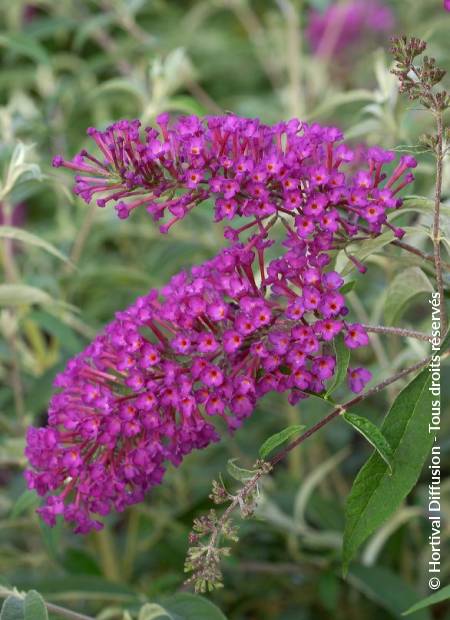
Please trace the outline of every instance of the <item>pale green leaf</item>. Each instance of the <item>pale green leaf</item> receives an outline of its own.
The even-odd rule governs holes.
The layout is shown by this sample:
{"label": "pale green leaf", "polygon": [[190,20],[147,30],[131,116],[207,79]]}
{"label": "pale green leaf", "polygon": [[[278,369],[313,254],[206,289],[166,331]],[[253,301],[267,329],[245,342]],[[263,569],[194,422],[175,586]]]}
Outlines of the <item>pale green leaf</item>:
{"label": "pale green leaf", "polygon": [[140,609],[139,613],[138,620],[173,620],[174,617],[166,610],[160,605],[155,603],[147,603]]}
{"label": "pale green leaf", "polygon": [[227,470],[231,477],[238,481],[244,482],[250,479],[255,473],[251,470],[246,469],[240,467],[235,464],[236,458],[228,459],[227,466]]}
{"label": "pale green leaf", "polygon": [[390,325],[395,324],[399,318],[413,301],[420,295],[432,293],[434,289],[428,278],[419,267],[410,267],[396,275],[388,287],[384,309],[385,324]]}
{"label": "pale green leaf", "polygon": [[444,601],[450,599],[450,584],[442,588],[438,591],[423,599],[405,611],[402,615],[406,616],[426,608],[433,605]]}
{"label": "pale green leaf", "polygon": [[[388,220],[390,221],[402,215],[402,213],[411,212],[415,212],[424,215],[428,215],[432,216],[434,211],[434,200],[421,196],[412,195],[410,196],[403,197],[403,204],[401,208],[394,211],[389,215]],[[442,216],[450,217],[450,206],[441,203],[440,210]]]}
{"label": "pale green leaf", "polygon": [[0,614],[0,620],[24,620],[24,601],[18,597],[13,595],[9,595],[5,600],[2,606]]}
{"label": "pale green leaf", "polygon": [[391,474],[392,474],[392,469],[393,452],[391,447],[382,433],[370,420],[348,412],[344,412],[343,418],[365,438],[375,449],[387,465]]}
{"label": "pale green leaf", "polygon": [[338,334],[338,336],[334,339],[333,343],[336,359],[336,370],[331,384],[326,391],[325,398],[331,395],[340,384],[344,381],[346,377],[350,359],[350,350],[345,346],[344,339],[342,334]]}
{"label": "pale green leaf", "polygon": [[[387,230],[375,238],[366,240],[360,244],[351,244],[347,249],[348,253],[355,257],[360,262],[364,262],[364,260],[372,254],[379,251],[394,240],[395,238],[393,231]],[[351,272],[356,269],[355,265],[349,260],[343,251],[339,253],[335,268],[340,272],[342,276],[346,276]]]}
{"label": "pale green leaf", "polygon": [[24,603],[24,620],[48,620],[48,614],[46,606],[44,601],[42,597],[38,592],[34,590],[30,590],[26,595]]}
{"label": "pale green leaf", "polygon": [[54,299],[49,294],[42,290],[32,286],[21,284],[0,284],[0,305],[9,306],[15,306],[25,304],[29,304],[50,305],[55,303]]}
{"label": "pale green leaf", "polygon": [[66,256],[50,243],[40,237],[20,228],[5,226],[0,226],[0,238],[5,238],[20,241],[24,243],[39,247],[54,256],[65,262],[70,262]]}
{"label": "pale green leaf", "polygon": [[294,436],[299,434],[306,426],[298,425],[292,425],[287,427],[281,431],[273,435],[266,440],[260,448],[259,453],[260,458],[264,460],[269,456],[269,454],[279,446]]}

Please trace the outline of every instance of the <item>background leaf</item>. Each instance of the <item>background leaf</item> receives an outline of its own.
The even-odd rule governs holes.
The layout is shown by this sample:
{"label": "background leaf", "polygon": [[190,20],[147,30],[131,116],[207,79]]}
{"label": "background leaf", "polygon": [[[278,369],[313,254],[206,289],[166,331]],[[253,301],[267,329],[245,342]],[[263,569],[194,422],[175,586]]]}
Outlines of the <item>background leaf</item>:
{"label": "background leaf", "polygon": [[384,314],[386,325],[394,325],[398,320],[407,308],[419,295],[433,292],[433,288],[428,278],[419,267],[411,267],[396,275],[388,287],[384,309]]}
{"label": "background leaf", "polygon": [[54,246],[40,237],[20,228],[5,226],[0,226],[0,238],[4,238],[21,241],[21,242],[39,247],[54,256],[67,263],[71,263],[68,258]]}
{"label": "background leaf", "polygon": [[[384,567],[378,566],[369,567],[358,565],[354,565],[349,572],[348,578],[365,596],[374,601],[381,607],[388,611],[395,618],[402,618],[403,609],[417,599],[418,597],[413,588],[402,580],[392,571]],[[413,620],[429,620],[430,615],[425,611],[416,615]]]}

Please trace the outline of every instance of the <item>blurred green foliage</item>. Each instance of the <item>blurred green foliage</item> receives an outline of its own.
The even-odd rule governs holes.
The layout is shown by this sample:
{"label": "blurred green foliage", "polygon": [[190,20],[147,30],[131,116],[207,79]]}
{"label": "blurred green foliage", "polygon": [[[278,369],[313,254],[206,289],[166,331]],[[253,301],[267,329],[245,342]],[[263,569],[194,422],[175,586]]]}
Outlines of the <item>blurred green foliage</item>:
{"label": "blurred green foliage", "polygon": [[[243,466],[252,466],[265,439],[288,425],[315,423],[328,407],[313,398],[293,409],[280,397],[268,396],[237,437],[188,457],[144,503],[110,518],[104,532],[82,538],[59,526],[50,531],[35,516],[36,497],[24,490],[24,432],[29,423],[44,424],[54,374],[120,309],[151,287],[162,285],[175,272],[214,255],[223,242],[220,229],[211,226],[208,210],[197,210],[166,237],[161,236],[144,212],[120,222],[112,211],[88,207],[70,193],[70,176],[49,166],[54,154],[73,155],[87,143],[86,127],[103,126],[120,117],[138,117],[148,124],[160,111],[203,114],[229,110],[270,122],[294,116],[339,125],[354,144],[366,143],[413,151],[431,119],[425,112],[398,99],[396,79],[391,75],[387,41],[367,43],[348,60],[330,59],[325,63],[311,54],[304,36],[309,7],[325,8],[329,0],[44,0],[33,2],[0,0],[0,206],[3,226],[19,225],[15,232],[4,230],[0,239],[5,283],[0,285],[0,572],[3,586],[38,591],[50,602],[105,620],[135,618],[146,601],[181,607],[172,596],[183,587],[183,565],[193,518],[209,510],[211,482],[233,457]],[[300,448],[264,482],[257,518],[242,522],[239,543],[224,566],[226,587],[209,597],[228,618],[237,620],[392,619],[427,594],[428,528],[424,518],[428,484],[426,471],[410,498],[365,547],[344,581],[340,565],[345,500],[356,472],[371,451],[368,445],[339,420]],[[400,326],[429,330],[428,286],[433,264],[378,242],[367,255],[368,273],[363,277],[353,271],[349,277],[357,283],[349,296],[353,316],[366,323],[378,324],[393,316]],[[444,66],[449,66],[448,43],[449,17],[442,14],[441,0],[390,0],[401,31],[431,40],[431,51]],[[360,361],[371,368],[376,381],[427,354],[424,343],[375,335],[372,348],[359,353]],[[399,213],[397,222],[408,227],[407,242],[430,253],[430,207],[423,206]],[[354,408],[378,425],[401,386],[396,386]],[[421,153],[414,193],[432,196],[433,159]],[[416,271],[410,288],[393,304],[392,283],[406,269]],[[450,537],[450,486],[443,483],[443,548]],[[450,199],[450,166],[447,160],[444,176],[444,198]],[[450,465],[448,438],[442,445],[443,475]],[[443,606],[434,609],[435,618],[450,619],[450,612]],[[158,617],[147,604],[139,619]],[[220,618],[200,609],[191,618]],[[433,616],[423,609],[410,617],[425,620]],[[443,381],[443,404],[450,394],[448,382]],[[339,386],[334,397],[344,399],[346,388]],[[343,268],[346,257],[336,257]],[[443,224],[450,229],[448,213]]]}

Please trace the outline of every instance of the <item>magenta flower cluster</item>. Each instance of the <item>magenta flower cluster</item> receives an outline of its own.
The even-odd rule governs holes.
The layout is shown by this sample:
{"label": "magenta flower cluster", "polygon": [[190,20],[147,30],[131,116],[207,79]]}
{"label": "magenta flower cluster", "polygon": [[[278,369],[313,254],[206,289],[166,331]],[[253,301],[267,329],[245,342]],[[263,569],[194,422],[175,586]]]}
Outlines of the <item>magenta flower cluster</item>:
{"label": "magenta flower cluster", "polygon": [[332,2],[325,11],[311,10],[306,35],[312,49],[316,54],[331,56],[342,53],[356,44],[360,43],[369,36],[384,34],[391,32],[394,28],[395,20],[392,10],[384,3],[378,0],[350,0],[346,2]]}
{"label": "magenta flower cluster", "polygon": [[407,169],[417,166],[413,157],[404,155],[388,180],[381,169],[395,158],[394,153],[376,147],[368,149],[366,155],[367,169],[349,177],[341,171],[343,165],[352,161],[354,154],[345,144],[339,144],[343,136],[337,128],[303,123],[295,119],[268,127],[256,120],[231,115],[207,118],[205,122],[196,116],[182,117],[169,129],[169,114],[161,114],[157,120],[161,131],[148,127],[141,133],[139,121],[118,121],[102,132],[95,129],[88,130],[103,158],[102,162],[84,150],[71,161],[56,156],[52,164],[57,167],[63,166],[78,172],[74,191],[88,203],[98,194],[97,204],[101,207],[113,203],[119,217],[125,219],[136,208],[144,206],[156,221],[168,214],[169,218],[159,229],[164,233],[207,199],[215,200],[215,222],[246,217],[252,220],[236,231],[226,228],[225,235],[234,243],[240,233],[274,216],[285,215],[295,227],[295,235],[305,239],[313,237],[320,231],[330,238],[334,235],[345,240],[358,234],[362,220],[369,234],[378,234],[386,221],[386,211],[401,205],[395,194],[414,179],[410,173],[401,178]]}
{"label": "magenta flower cluster", "polygon": [[[270,127],[256,121],[233,116],[213,117],[202,121],[196,117],[180,118],[171,128],[166,114],[159,118],[160,132],[148,127],[142,134],[138,122],[120,121],[103,132],[89,130],[101,153],[100,159],[84,151],[69,162],[56,157],[55,164],[77,170],[75,191],[89,202],[95,194],[101,207],[112,201],[121,218],[143,205],[157,220],[169,215],[161,230],[165,231],[208,198],[214,201],[216,221],[247,218],[239,228],[224,227],[229,246],[210,261],[175,276],[160,292],[154,290],[117,316],[82,354],[72,360],[54,383],[58,390],[50,403],[48,427],[29,430],[26,453],[32,468],[26,474],[29,487],[47,498],[39,513],[52,526],[60,513],[82,533],[101,526],[98,517],[140,501],[151,487],[161,482],[168,461],[177,466],[186,454],[220,439],[212,418],[233,433],[254,410],[258,400],[270,391],[287,393],[290,404],[324,391],[335,373],[336,361],[331,343],[339,333],[350,350],[369,344],[363,326],[348,321],[341,275],[331,269],[331,250],[346,246],[349,241],[378,235],[387,222],[387,211],[399,207],[398,191],[412,180],[413,157],[402,157],[389,176],[382,168],[393,161],[394,154],[374,147],[366,154],[367,168],[346,175],[341,168],[353,158],[352,150],[338,142],[343,138],[337,129],[303,124],[296,120]],[[349,388],[359,393],[372,376],[365,368],[349,368]],[[280,221],[284,236],[271,234]],[[392,228],[399,238],[403,231]],[[361,272],[365,268],[353,258]]]}

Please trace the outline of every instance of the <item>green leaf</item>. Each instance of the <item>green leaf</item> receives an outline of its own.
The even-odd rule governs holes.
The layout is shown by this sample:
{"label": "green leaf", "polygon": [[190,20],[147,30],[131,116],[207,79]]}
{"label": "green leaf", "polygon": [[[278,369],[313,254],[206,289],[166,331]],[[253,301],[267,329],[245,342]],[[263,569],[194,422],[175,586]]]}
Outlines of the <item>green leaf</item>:
{"label": "green leaf", "polygon": [[345,346],[343,334],[338,334],[333,343],[336,359],[336,371],[332,383],[328,388],[325,394],[326,399],[344,381],[346,377],[350,359],[350,350]]}
{"label": "green leaf", "polygon": [[405,611],[402,615],[405,616],[421,610],[426,608],[430,606],[444,601],[450,599],[450,585],[447,585],[438,591],[423,599]]}
{"label": "green leaf", "polygon": [[[412,587],[407,584],[396,574],[387,568],[379,566],[370,566],[355,565],[351,569],[347,578],[354,587],[379,606],[389,612],[395,618],[401,619],[403,610],[409,605],[413,604],[417,599],[417,595]],[[429,620],[429,615],[426,611],[414,617],[414,620]]]}
{"label": "green leaf", "polygon": [[[426,459],[434,442],[434,437],[429,431],[429,427],[432,396],[429,390],[431,379],[429,369],[425,368],[399,394],[392,405],[381,427],[381,432],[393,450],[393,474],[389,476],[389,467],[377,452],[372,455],[357,475],[346,503],[346,522],[343,546],[343,567],[346,572],[350,561],[359,547],[375,529],[381,525],[398,507],[416,483]],[[440,350],[446,350],[450,342],[448,334]]]}
{"label": "green leaf", "polygon": [[33,245],[39,247],[56,257],[65,262],[70,263],[70,260],[61,252],[51,244],[38,236],[19,228],[6,226],[0,226],[0,238],[6,238],[23,242],[23,243]]}
{"label": "green leaf", "polygon": [[24,620],[48,620],[48,614],[46,606],[44,601],[42,597],[38,592],[34,590],[30,590],[26,595],[24,603]]}
{"label": "green leaf", "polygon": [[19,497],[13,506],[10,513],[10,516],[13,520],[31,508],[35,508],[39,502],[38,497],[34,491],[25,490]]}
{"label": "green leaf", "polygon": [[24,601],[16,596],[10,594],[5,600],[2,606],[0,614],[0,620],[24,620]]}
{"label": "green leaf", "polygon": [[55,303],[54,299],[49,294],[42,290],[32,286],[21,284],[0,284],[0,305],[11,306],[15,306],[25,304],[31,304],[50,305]]}
{"label": "green leaf", "polygon": [[[364,262],[364,260],[372,254],[380,250],[395,239],[394,231],[388,230],[375,238],[366,240],[360,244],[351,244],[347,249],[348,253],[355,257],[360,262]],[[336,270],[340,272],[342,276],[345,276],[352,272],[356,267],[347,257],[343,251],[338,254],[338,260],[336,264]]]}
{"label": "green leaf", "polygon": [[169,611],[173,620],[226,620],[226,616],[221,611],[218,607],[206,599],[200,596],[187,593],[175,594],[170,598],[163,601],[164,608]]}
{"label": "green leaf", "polygon": [[187,114],[194,114],[200,116],[206,115],[206,110],[197,100],[190,96],[184,95],[179,95],[177,96],[173,96],[168,102],[165,107],[166,111],[173,110]]}
{"label": "green leaf", "polygon": [[61,563],[67,572],[72,575],[77,574],[87,576],[85,575],[101,576],[102,572],[95,559],[88,550],[74,547],[71,547],[66,550],[62,559],[61,558]]}
{"label": "green leaf", "polygon": [[369,443],[373,446],[387,465],[392,475],[393,469],[392,461],[394,456],[391,447],[382,433],[373,423],[366,418],[348,412],[344,412],[343,417],[346,421],[362,435],[366,438]]}
{"label": "green leaf", "polygon": [[140,609],[139,613],[138,620],[153,620],[166,619],[173,620],[173,616],[166,610],[160,605],[155,603],[147,603]]}
{"label": "green leaf", "polygon": [[[434,211],[434,200],[421,196],[411,195],[403,198],[403,204],[401,208],[396,210],[391,213],[387,220],[391,221],[405,213],[410,212],[414,212],[426,215],[432,216]],[[440,209],[441,215],[450,216],[450,207],[441,203]]]}
{"label": "green leaf", "polygon": [[82,349],[83,343],[82,339],[80,339],[73,329],[64,323],[58,318],[52,314],[43,310],[33,310],[28,316],[29,319],[35,323],[46,332],[57,339],[64,350],[72,354],[77,353]]}
{"label": "green leaf", "polygon": [[354,287],[356,284],[356,280],[351,280],[343,285],[339,290],[340,293],[342,294],[346,294],[351,291],[352,291]]}
{"label": "green leaf", "polygon": [[50,60],[46,49],[29,36],[21,33],[13,33],[9,34],[0,34],[0,45],[12,51],[27,57],[39,64],[48,64]]}
{"label": "green leaf", "polygon": [[292,437],[299,434],[306,426],[298,425],[292,425],[287,427],[281,431],[273,435],[266,440],[260,448],[259,455],[261,459],[266,459],[271,452],[283,443],[287,441]]}
{"label": "green leaf", "polygon": [[248,480],[253,477],[254,471],[239,467],[235,464],[236,458],[228,459],[227,466],[227,470],[230,475],[237,481],[244,482]]}
{"label": "green leaf", "polygon": [[53,527],[51,527],[41,520],[39,520],[39,523],[43,540],[49,554],[55,561],[58,561],[59,556],[60,544],[60,540],[63,524],[63,520],[59,514],[56,518],[56,525]]}
{"label": "green leaf", "polygon": [[433,292],[433,288],[428,278],[419,267],[410,267],[395,276],[388,288],[384,308],[384,315],[386,324],[391,325],[395,324],[411,302],[421,294]]}

